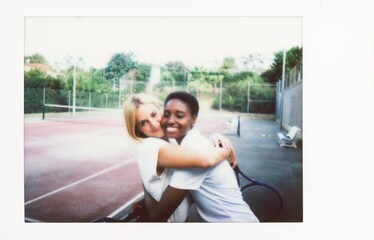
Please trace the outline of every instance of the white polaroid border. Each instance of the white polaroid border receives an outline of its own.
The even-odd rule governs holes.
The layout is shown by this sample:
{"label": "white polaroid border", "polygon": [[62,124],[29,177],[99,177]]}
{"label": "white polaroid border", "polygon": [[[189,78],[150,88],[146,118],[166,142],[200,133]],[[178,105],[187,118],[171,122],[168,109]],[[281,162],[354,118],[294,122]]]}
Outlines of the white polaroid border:
{"label": "white polaroid border", "polygon": [[[47,1],[3,1],[0,13],[0,41],[2,74],[1,85],[1,112],[2,160],[0,188],[0,239],[7,239],[144,239],[148,238],[157,239],[186,239],[197,238],[226,239],[237,237],[247,237],[257,239],[324,239],[355,238],[359,234],[369,239],[373,239],[372,224],[374,194],[373,149],[374,96],[373,66],[374,58],[374,19],[371,13],[374,1],[313,1],[301,0],[221,1],[217,0],[197,1],[168,1],[141,1],[81,1],[77,0]],[[304,135],[303,164],[304,221],[300,223],[233,224],[134,224],[124,225],[102,224],[24,223],[23,165],[23,68],[24,20],[25,16],[303,16],[304,77],[303,86]]]}

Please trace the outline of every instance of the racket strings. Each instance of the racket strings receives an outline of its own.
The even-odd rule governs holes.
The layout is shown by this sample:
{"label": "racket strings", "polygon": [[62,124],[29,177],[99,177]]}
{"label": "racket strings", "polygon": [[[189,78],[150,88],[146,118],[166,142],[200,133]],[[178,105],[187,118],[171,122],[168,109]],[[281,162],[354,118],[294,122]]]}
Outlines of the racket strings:
{"label": "racket strings", "polygon": [[260,185],[254,184],[250,184],[242,187],[242,193],[244,201],[248,204],[253,212],[258,218],[262,222],[269,221],[278,214],[281,209],[282,205],[282,201],[281,200],[275,191],[267,186]]}

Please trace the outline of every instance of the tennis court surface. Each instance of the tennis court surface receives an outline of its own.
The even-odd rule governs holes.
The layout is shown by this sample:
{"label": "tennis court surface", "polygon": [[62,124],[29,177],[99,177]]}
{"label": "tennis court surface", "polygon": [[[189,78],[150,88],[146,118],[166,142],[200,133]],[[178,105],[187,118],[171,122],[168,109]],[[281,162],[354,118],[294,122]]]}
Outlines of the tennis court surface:
{"label": "tennis court surface", "polygon": [[[87,116],[83,118],[77,117],[46,118],[46,120],[41,120],[41,114],[31,117],[25,116],[24,155],[25,222],[90,222],[100,217],[115,215],[127,206],[142,193],[142,188],[140,176],[135,158],[137,146],[127,135],[125,130],[121,111],[114,111],[109,114],[102,114],[98,117],[92,118]],[[214,132],[222,133],[225,129],[224,123],[227,119],[223,117],[200,116],[197,124],[203,134],[207,136]]]}

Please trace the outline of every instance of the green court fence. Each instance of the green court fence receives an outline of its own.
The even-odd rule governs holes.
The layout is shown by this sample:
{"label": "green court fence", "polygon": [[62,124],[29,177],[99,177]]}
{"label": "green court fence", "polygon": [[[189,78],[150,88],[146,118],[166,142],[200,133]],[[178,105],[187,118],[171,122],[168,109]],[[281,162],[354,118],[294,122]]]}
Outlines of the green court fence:
{"label": "green court fence", "polygon": [[[122,84],[121,91],[117,88],[108,93],[76,91],[75,98],[75,106],[80,107],[120,109],[123,103],[129,95],[135,93],[146,92],[154,95],[163,101],[170,92],[177,91],[187,91],[196,97],[199,101],[204,100],[210,100],[212,109],[249,113],[259,113],[274,114],[276,102],[276,85],[268,84],[250,84],[246,81],[222,83],[221,85],[215,86],[204,83],[200,83],[197,81],[185,83],[180,83],[176,82],[167,84],[161,83],[151,85],[147,85],[143,82],[135,82],[127,81]],[[24,96],[24,113],[41,113],[43,109],[43,104],[49,104],[69,106],[73,106],[73,94],[71,90],[40,89],[26,88]]]}

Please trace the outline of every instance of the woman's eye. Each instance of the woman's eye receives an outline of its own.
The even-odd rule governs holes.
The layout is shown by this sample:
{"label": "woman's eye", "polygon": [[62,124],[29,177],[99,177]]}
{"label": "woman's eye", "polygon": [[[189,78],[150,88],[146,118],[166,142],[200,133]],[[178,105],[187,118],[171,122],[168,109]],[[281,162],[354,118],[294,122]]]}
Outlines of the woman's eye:
{"label": "woman's eye", "polygon": [[139,127],[144,127],[146,124],[146,122],[144,121],[140,122],[138,124]]}

